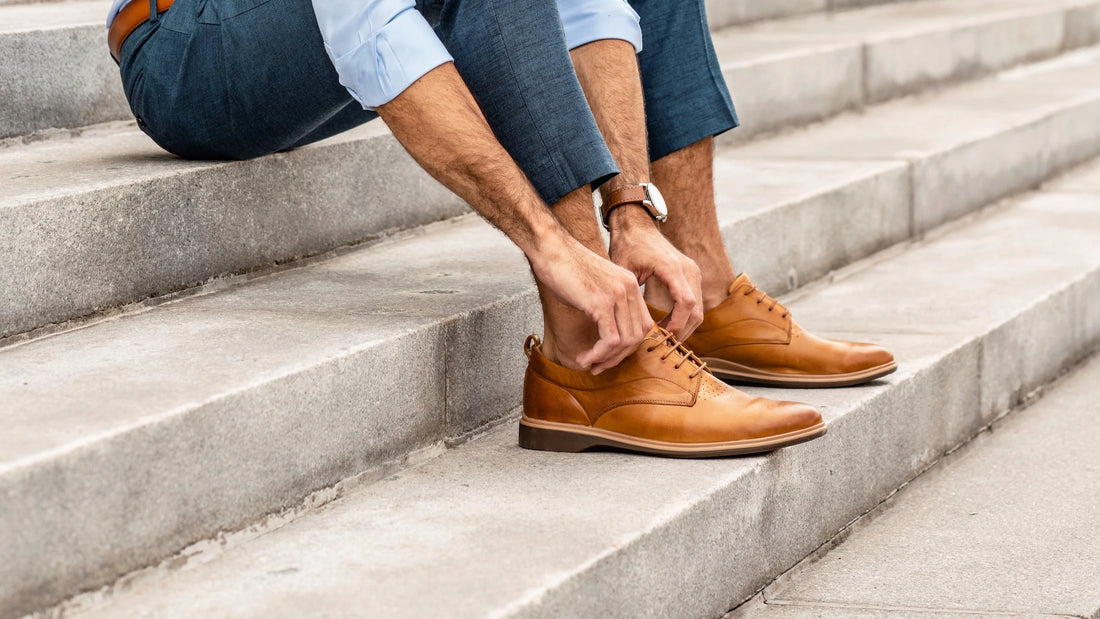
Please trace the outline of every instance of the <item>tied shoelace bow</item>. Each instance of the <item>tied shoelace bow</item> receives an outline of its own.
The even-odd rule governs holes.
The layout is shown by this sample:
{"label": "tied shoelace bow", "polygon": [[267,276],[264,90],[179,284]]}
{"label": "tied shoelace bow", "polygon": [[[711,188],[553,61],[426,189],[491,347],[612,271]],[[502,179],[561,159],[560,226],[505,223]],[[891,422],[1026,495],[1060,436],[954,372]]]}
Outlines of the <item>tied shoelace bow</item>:
{"label": "tied shoelace bow", "polygon": [[768,308],[769,312],[774,310],[778,305],[783,311],[781,317],[786,318],[789,314],[789,310],[783,306],[778,304],[778,300],[768,295],[763,291],[758,289],[756,285],[752,285],[743,295],[748,296],[755,292],[759,291],[761,293],[756,302],[758,305],[768,300],[772,301]]}
{"label": "tied shoelace bow", "polygon": [[651,353],[663,344],[668,345],[668,350],[659,358],[664,361],[675,352],[680,353],[681,359],[674,365],[674,369],[679,369],[684,363],[689,362],[697,366],[689,377],[693,379],[701,373],[708,370],[705,362],[698,357],[689,349],[681,343],[669,332],[661,329],[664,339],[645,349]]}

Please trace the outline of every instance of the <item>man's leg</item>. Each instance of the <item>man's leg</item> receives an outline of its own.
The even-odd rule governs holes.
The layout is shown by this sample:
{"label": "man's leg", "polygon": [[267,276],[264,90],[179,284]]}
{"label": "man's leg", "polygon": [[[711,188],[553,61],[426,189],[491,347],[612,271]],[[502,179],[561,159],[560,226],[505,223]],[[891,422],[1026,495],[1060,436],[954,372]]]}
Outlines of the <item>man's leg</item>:
{"label": "man's leg", "polygon": [[[591,349],[600,338],[595,324],[582,312],[562,302],[536,277],[544,320],[543,352],[550,360],[563,366],[576,369],[582,367],[576,360],[581,353]],[[609,259],[599,228],[593,216],[593,203],[591,190],[587,185],[567,195],[552,206],[552,211],[567,231],[585,247],[605,259]],[[639,342],[648,328],[632,334]]]}
{"label": "man's leg", "polygon": [[[645,47],[639,55],[645,98],[653,181],[662,191],[670,209],[669,221],[662,225],[662,231],[675,246],[698,264],[703,274],[702,299],[704,309],[708,310],[726,298],[734,274],[718,228],[713,189],[713,136],[738,126],[738,120],[711,41],[703,0],[651,0],[631,3],[641,16]],[[647,286],[646,298],[652,304],[665,310],[672,306],[668,293],[659,286]]]}
{"label": "man's leg", "polygon": [[[565,229],[586,248],[606,258],[607,254],[592,213],[591,185],[601,183],[618,173],[615,160],[604,142],[571,65],[555,4],[514,0],[447,0],[442,6],[436,31],[454,58],[457,69],[482,108],[496,136],[520,166]],[[600,333],[592,319],[562,301],[537,277],[544,314],[545,338],[542,350],[553,362],[576,369],[588,365],[577,355],[608,335]],[[614,358],[590,368],[597,372],[614,366],[629,354],[646,333],[624,315],[617,340],[634,344],[623,347]],[[645,307],[629,308],[629,313],[645,313]]]}
{"label": "man's leg", "polygon": [[[646,45],[639,59],[642,69],[654,179],[669,200],[670,218],[663,231],[674,245],[697,262],[704,273],[702,298],[706,311],[703,322],[687,342],[720,377],[760,384],[779,386],[823,387],[859,384],[891,373],[897,368],[891,353],[875,345],[820,338],[801,329],[782,305],[758,289],[746,275],[734,276],[718,226],[713,189],[713,136],[738,124],[710,39],[703,0],[650,0],[637,3]],[[657,287],[647,287],[647,299],[661,310],[670,307],[668,295]]]}
{"label": "man's leg", "polygon": [[[620,174],[603,185],[600,190],[605,199],[616,189],[651,181],[642,86],[636,52],[631,43],[618,39],[600,39],[577,46],[571,52],[573,64],[601,132],[621,170]],[[702,320],[702,308],[699,302],[700,273],[697,265],[677,251],[662,237],[650,215],[640,207],[623,206],[613,211],[610,217],[611,238],[610,255],[614,262],[632,271],[647,287],[662,290],[667,300],[666,308],[675,308],[666,325],[674,334],[683,337],[695,329]]]}
{"label": "man's leg", "polygon": [[[702,273],[702,301],[704,311],[712,309],[727,298],[729,288],[736,276],[722,239],[717,218],[714,189],[713,165],[714,151],[713,138],[708,137],[652,162],[653,182],[660,188],[669,204],[675,206],[675,215],[662,225],[662,231],[675,247],[697,263]],[[672,307],[672,299],[667,290],[660,286],[647,286],[645,295],[648,302],[664,310]]]}

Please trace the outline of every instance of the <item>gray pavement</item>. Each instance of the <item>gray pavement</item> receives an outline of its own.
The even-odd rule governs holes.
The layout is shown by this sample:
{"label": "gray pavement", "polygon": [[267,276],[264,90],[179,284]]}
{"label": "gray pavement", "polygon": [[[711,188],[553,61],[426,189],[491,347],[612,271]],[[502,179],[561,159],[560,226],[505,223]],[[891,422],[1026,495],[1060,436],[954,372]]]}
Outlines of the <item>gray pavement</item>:
{"label": "gray pavement", "polygon": [[1100,413],[1100,357],[1094,357],[1032,406],[1007,417],[901,490],[896,496],[853,525],[838,544],[823,549],[783,575],[752,600],[728,615],[728,619],[807,617],[942,617],[971,616],[1100,617]]}

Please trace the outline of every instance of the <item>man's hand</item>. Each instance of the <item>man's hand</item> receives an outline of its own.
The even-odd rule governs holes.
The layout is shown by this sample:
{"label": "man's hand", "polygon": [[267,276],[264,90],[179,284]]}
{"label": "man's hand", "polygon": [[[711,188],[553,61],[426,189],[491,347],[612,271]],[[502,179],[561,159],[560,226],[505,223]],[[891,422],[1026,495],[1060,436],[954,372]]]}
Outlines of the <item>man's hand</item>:
{"label": "man's hand", "polygon": [[647,309],[637,280],[632,273],[597,255],[566,234],[562,234],[556,239],[543,243],[539,251],[529,256],[535,276],[563,302],[583,312],[597,325],[599,338],[592,348],[578,354],[575,360],[577,364],[595,374],[617,365],[634,351],[653,325],[653,321]]}
{"label": "man's hand", "polygon": [[610,217],[611,237],[609,252],[614,263],[634,273],[639,285],[654,277],[667,287],[674,304],[672,310],[660,323],[683,342],[701,324],[703,317],[701,272],[695,262],[674,248],[660,232],[652,219],[642,208],[631,205],[626,205],[613,210]]}

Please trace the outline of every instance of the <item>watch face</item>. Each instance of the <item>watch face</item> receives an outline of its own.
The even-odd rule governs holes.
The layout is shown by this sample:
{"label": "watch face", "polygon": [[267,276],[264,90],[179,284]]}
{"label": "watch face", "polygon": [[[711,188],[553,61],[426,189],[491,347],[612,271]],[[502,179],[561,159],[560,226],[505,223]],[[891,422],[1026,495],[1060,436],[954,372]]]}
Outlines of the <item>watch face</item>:
{"label": "watch face", "polygon": [[662,195],[655,184],[650,183],[642,185],[646,191],[649,200],[659,215],[658,220],[664,222],[667,218],[668,212],[667,207]]}

